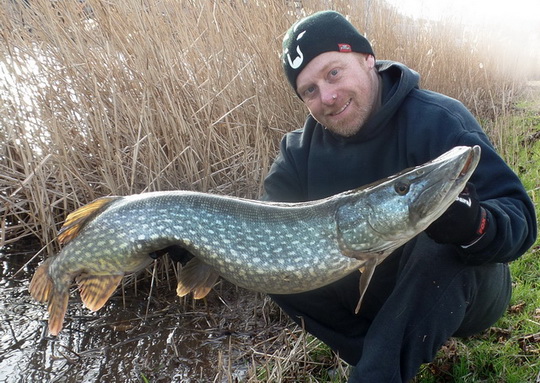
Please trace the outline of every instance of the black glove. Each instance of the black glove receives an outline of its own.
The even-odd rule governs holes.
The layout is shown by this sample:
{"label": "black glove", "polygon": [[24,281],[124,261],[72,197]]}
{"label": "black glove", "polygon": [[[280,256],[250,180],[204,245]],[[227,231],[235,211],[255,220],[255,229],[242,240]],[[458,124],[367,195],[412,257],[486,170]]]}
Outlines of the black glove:
{"label": "black glove", "polygon": [[478,196],[474,184],[469,182],[443,215],[431,224],[425,231],[435,242],[440,243],[452,244],[465,246],[473,243],[484,234],[487,228],[487,216],[484,208],[480,206]]}

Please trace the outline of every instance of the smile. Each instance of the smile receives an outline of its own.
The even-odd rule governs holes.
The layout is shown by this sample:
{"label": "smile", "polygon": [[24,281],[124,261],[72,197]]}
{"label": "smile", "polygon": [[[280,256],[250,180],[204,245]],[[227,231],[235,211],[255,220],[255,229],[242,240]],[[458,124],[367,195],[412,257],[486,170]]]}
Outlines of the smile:
{"label": "smile", "polygon": [[335,113],[330,114],[333,116],[335,116],[341,114],[350,104],[352,100],[353,99],[349,99],[349,100],[340,110]]}

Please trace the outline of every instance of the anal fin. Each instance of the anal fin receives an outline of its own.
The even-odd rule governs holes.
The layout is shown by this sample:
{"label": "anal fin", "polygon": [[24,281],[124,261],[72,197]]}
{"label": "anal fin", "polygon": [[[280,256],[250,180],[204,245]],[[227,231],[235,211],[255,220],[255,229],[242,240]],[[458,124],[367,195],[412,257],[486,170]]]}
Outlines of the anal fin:
{"label": "anal fin", "polygon": [[182,297],[193,291],[193,295],[195,299],[202,299],[208,294],[216,282],[219,276],[212,267],[204,263],[197,258],[193,258],[182,268],[179,274],[178,280],[177,295]]}
{"label": "anal fin", "polygon": [[76,281],[79,287],[81,299],[85,306],[92,311],[97,311],[104,305],[115,291],[122,279],[124,275],[94,275],[83,273],[76,278]]}

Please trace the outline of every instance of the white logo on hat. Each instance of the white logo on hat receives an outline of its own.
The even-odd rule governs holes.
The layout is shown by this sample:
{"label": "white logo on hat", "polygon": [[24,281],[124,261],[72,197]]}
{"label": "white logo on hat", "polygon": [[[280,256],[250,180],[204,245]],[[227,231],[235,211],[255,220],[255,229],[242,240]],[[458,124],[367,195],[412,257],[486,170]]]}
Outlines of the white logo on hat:
{"label": "white logo on hat", "polygon": [[302,52],[301,51],[299,46],[297,46],[296,50],[298,54],[298,55],[292,62],[291,59],[290,54],[287,53],[287,56],[289,64],[292,67],[290,68],[296,69],[301,66],[304,56]]}
{"label": "white logo on hat", "polygon": [[[301,66],[303,62],[304,56],[303,52],[301,50],[299,45],[297,45],[296,50],[296,51],[298,55],[294,60],[291,60],[291,57],[289,53],[286,53],[288,61],[289,64],[292,69],[296,69],[300,67]],[[307,31],[303,31],[297,36],[296,40],[298,41],[303,37],[306,32]]]}

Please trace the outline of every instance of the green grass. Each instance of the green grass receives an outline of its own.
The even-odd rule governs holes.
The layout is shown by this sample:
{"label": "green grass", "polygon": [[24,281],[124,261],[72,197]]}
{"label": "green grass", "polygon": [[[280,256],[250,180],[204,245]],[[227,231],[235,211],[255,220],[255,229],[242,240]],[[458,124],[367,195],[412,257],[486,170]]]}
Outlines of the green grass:
{"label": "green grass", "polygon": [[[510,306],[506,314],[490,329],[478,335],[464,339],[452,339],[442,347],[434,361],[428,364],[423,365],[413,382],[418,383],[476,382],[491,383],[536,383],[540,381],[540,240],[524,255],[510,264],[514,290]],[[506,116],[500,117],[485,126],[501,154],[520,177],[539,211],[540,204],[540,102],[540,96],[536,98],[522,102]],[[347,370],[343,369],[340,375],[331,379],[323,373],[324,368],[308,376],[311,382],[347,382]],[[324,355],[330,359],[331,351],[322,342],[317,348],[311,351],[311,358],[316,359],[316,355]],[[327,369],[331,370],[328,364]]]}
{"label": "green grass", "polygon": [[[432,363],[423,365],[414,383],[466,382],[514,383],[538,382],[540,375],[540,294],[539,290],[540,278],[540,245],[538,241],[525,255],[510,264],[514,289],[509,311],[489,330],[476,336],[462,340],[454,340],[440,350],[436,359]],[[504,144],[498,148],[508,162],[518,174],[538,209],[540,205],[540,111],[538,94],[535,98],[520,103],[510,115],[495,122],[502,137],[500,141]]]}

